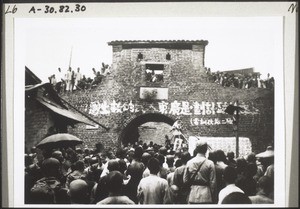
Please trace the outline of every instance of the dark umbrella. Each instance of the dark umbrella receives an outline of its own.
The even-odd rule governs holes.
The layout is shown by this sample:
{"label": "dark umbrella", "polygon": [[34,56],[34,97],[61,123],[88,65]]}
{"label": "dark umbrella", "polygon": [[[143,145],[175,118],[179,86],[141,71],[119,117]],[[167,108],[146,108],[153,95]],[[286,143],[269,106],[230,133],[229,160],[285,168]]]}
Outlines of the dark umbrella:
{"label": "dark umbrella", "polygon": [[65,133],[58,133],[60,134],[55,134],[47,137],[42,140],[36,147],[41,149],[42,148],[46,148],[63,147],[70,147],[75,146],[79,144],[82,144],[83,142],[82,140],[73,135]]}

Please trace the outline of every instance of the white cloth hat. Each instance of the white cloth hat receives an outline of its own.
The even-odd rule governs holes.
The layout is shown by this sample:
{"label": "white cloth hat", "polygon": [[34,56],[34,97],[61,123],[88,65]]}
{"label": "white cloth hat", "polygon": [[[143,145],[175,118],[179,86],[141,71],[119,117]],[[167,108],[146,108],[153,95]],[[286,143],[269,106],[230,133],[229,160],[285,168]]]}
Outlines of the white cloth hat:
{"label": "white cloth hat", "polygon": [[266,151],[263,152],[256,155],[257,158],[263,158],[274,157],[274,151],[272,146],[268,146],[266,150]]}

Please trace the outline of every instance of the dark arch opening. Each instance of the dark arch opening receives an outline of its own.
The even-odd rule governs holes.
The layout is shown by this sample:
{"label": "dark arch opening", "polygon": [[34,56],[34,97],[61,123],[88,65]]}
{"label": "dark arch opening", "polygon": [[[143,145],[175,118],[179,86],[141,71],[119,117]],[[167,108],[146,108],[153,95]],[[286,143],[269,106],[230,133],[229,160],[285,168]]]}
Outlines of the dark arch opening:
{"label": "dark arch opening", "polygon": [[162,122],[168,124],[172,126],[175,121],[175,120],[169,117],[162,114],[156,113],[147,113],[149,114],[145,114],[138,116],[131,121],[129,123],[123,130],[119,138],[123,145],[127,145],[130,142],[132,144],[138,141],[139,135],[138,131],[138,127],[143,124],[149,122]]}

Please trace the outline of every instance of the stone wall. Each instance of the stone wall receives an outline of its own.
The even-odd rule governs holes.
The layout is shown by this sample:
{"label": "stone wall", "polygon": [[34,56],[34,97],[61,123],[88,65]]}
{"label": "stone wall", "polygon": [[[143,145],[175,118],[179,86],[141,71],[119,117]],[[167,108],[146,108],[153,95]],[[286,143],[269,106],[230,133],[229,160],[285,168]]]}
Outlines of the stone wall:
{"label": "stone wall", "polygon": [[[217,84],[207,82],[203,74],[203,78],[199,77],[194,77],[184,70],[179,70],[182,65],[172,67],[173,75],[169,77],[169,84],[164,83],[162,86],[168,87],[168,100],[154,100],[151,102],[146,102],[139,98],[139,86],[144,86],[140,78],[141,74],[140,70],[141,66],[132,67],[130,63],[123,62],[122,72],[114,72],[110,75],[105,77],[101,85],[94,89],[85,92],[81,91],[67,95],[63,95],[64,99],[75,105],[79,109],[95,119],[100,123],[110,128],[108,132],[101,128],[94,130],[86,130],[84,125],[77,125],[75,129],[69,130],[84,139],[86,143],[89,147],[93,147],[95,142],[102,142],[108,147],[114,147],[122,145],[119,138],[122,131],[132,120],[141,115],[148,113],[161,113],[173,119],[180,117],[185,125],[185,130],[188,135],[195,135],[217,137],[234,137],[233,127],[230,120],[231,116],[223,112],[225,107],[238,100],[242,107],[246,107],[245,113],[241,113],[239,131],[239,136],[250,138],[253,151],[259,152],[264,150],[267,145],[273,141],[274,135],[274,96],[272,90],[255,88],[249,89],[239,89],[231,87],[222,87]],[[182,112],[183,106],[188,102],[189,106],[193,106],[196,101],[200,104],[216,105],[221,107],[215,107],[215,113],[208,113],[197,115],[195,108],[189,110],[191,114],[187,115],[180,113],[176,114],[175,109],[172,110],[172,105],[179,104]],[[167,103],[167,109],[163,112],[160,106]],[[217,124],[225,121],[225,124]],[[173,77],[174,75],[183,79]]]}
{"label": "stone wall", "polygon": [[[204,62],[205,46],[201,45],[193,45],[191,49],[176,49],[154,48],[138,48],[122,49],[122,46],[118,45],[119,46],[114,46],[113,53],[113,69],[117,69],[120,61],[125,60],[132,62],[136,62],[140,52],[143,56],[142,62],[157,62],[170,63],[167,65],[177,64],[178,61],[182,63],[183,60],[188,60],[192,67],[191,69],[194,71],[205,72],[204,67]],[[171,59],[167,61],[166,56],[168,54],[170,54]]]}

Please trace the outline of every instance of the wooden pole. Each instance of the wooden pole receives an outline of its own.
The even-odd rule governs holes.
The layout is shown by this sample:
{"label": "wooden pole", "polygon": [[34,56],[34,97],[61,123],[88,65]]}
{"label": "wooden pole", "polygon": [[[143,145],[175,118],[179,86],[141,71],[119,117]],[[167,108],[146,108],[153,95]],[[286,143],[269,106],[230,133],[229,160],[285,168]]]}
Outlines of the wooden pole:
{"label": "wooden pole", "polygon": [[71,64],[72,56],[73,46],[72,45],[71,49],[69,63],[69,67],[68,70],[71,66]]}
{"label": "wooden pole", "polygon": [[[239,109],[237,109],[236,112],[236,158],[240,157],[239,156],[239,131],[238,133],[239,129]],[[238,100],[236,103],[236,106],[238,106]]]}

